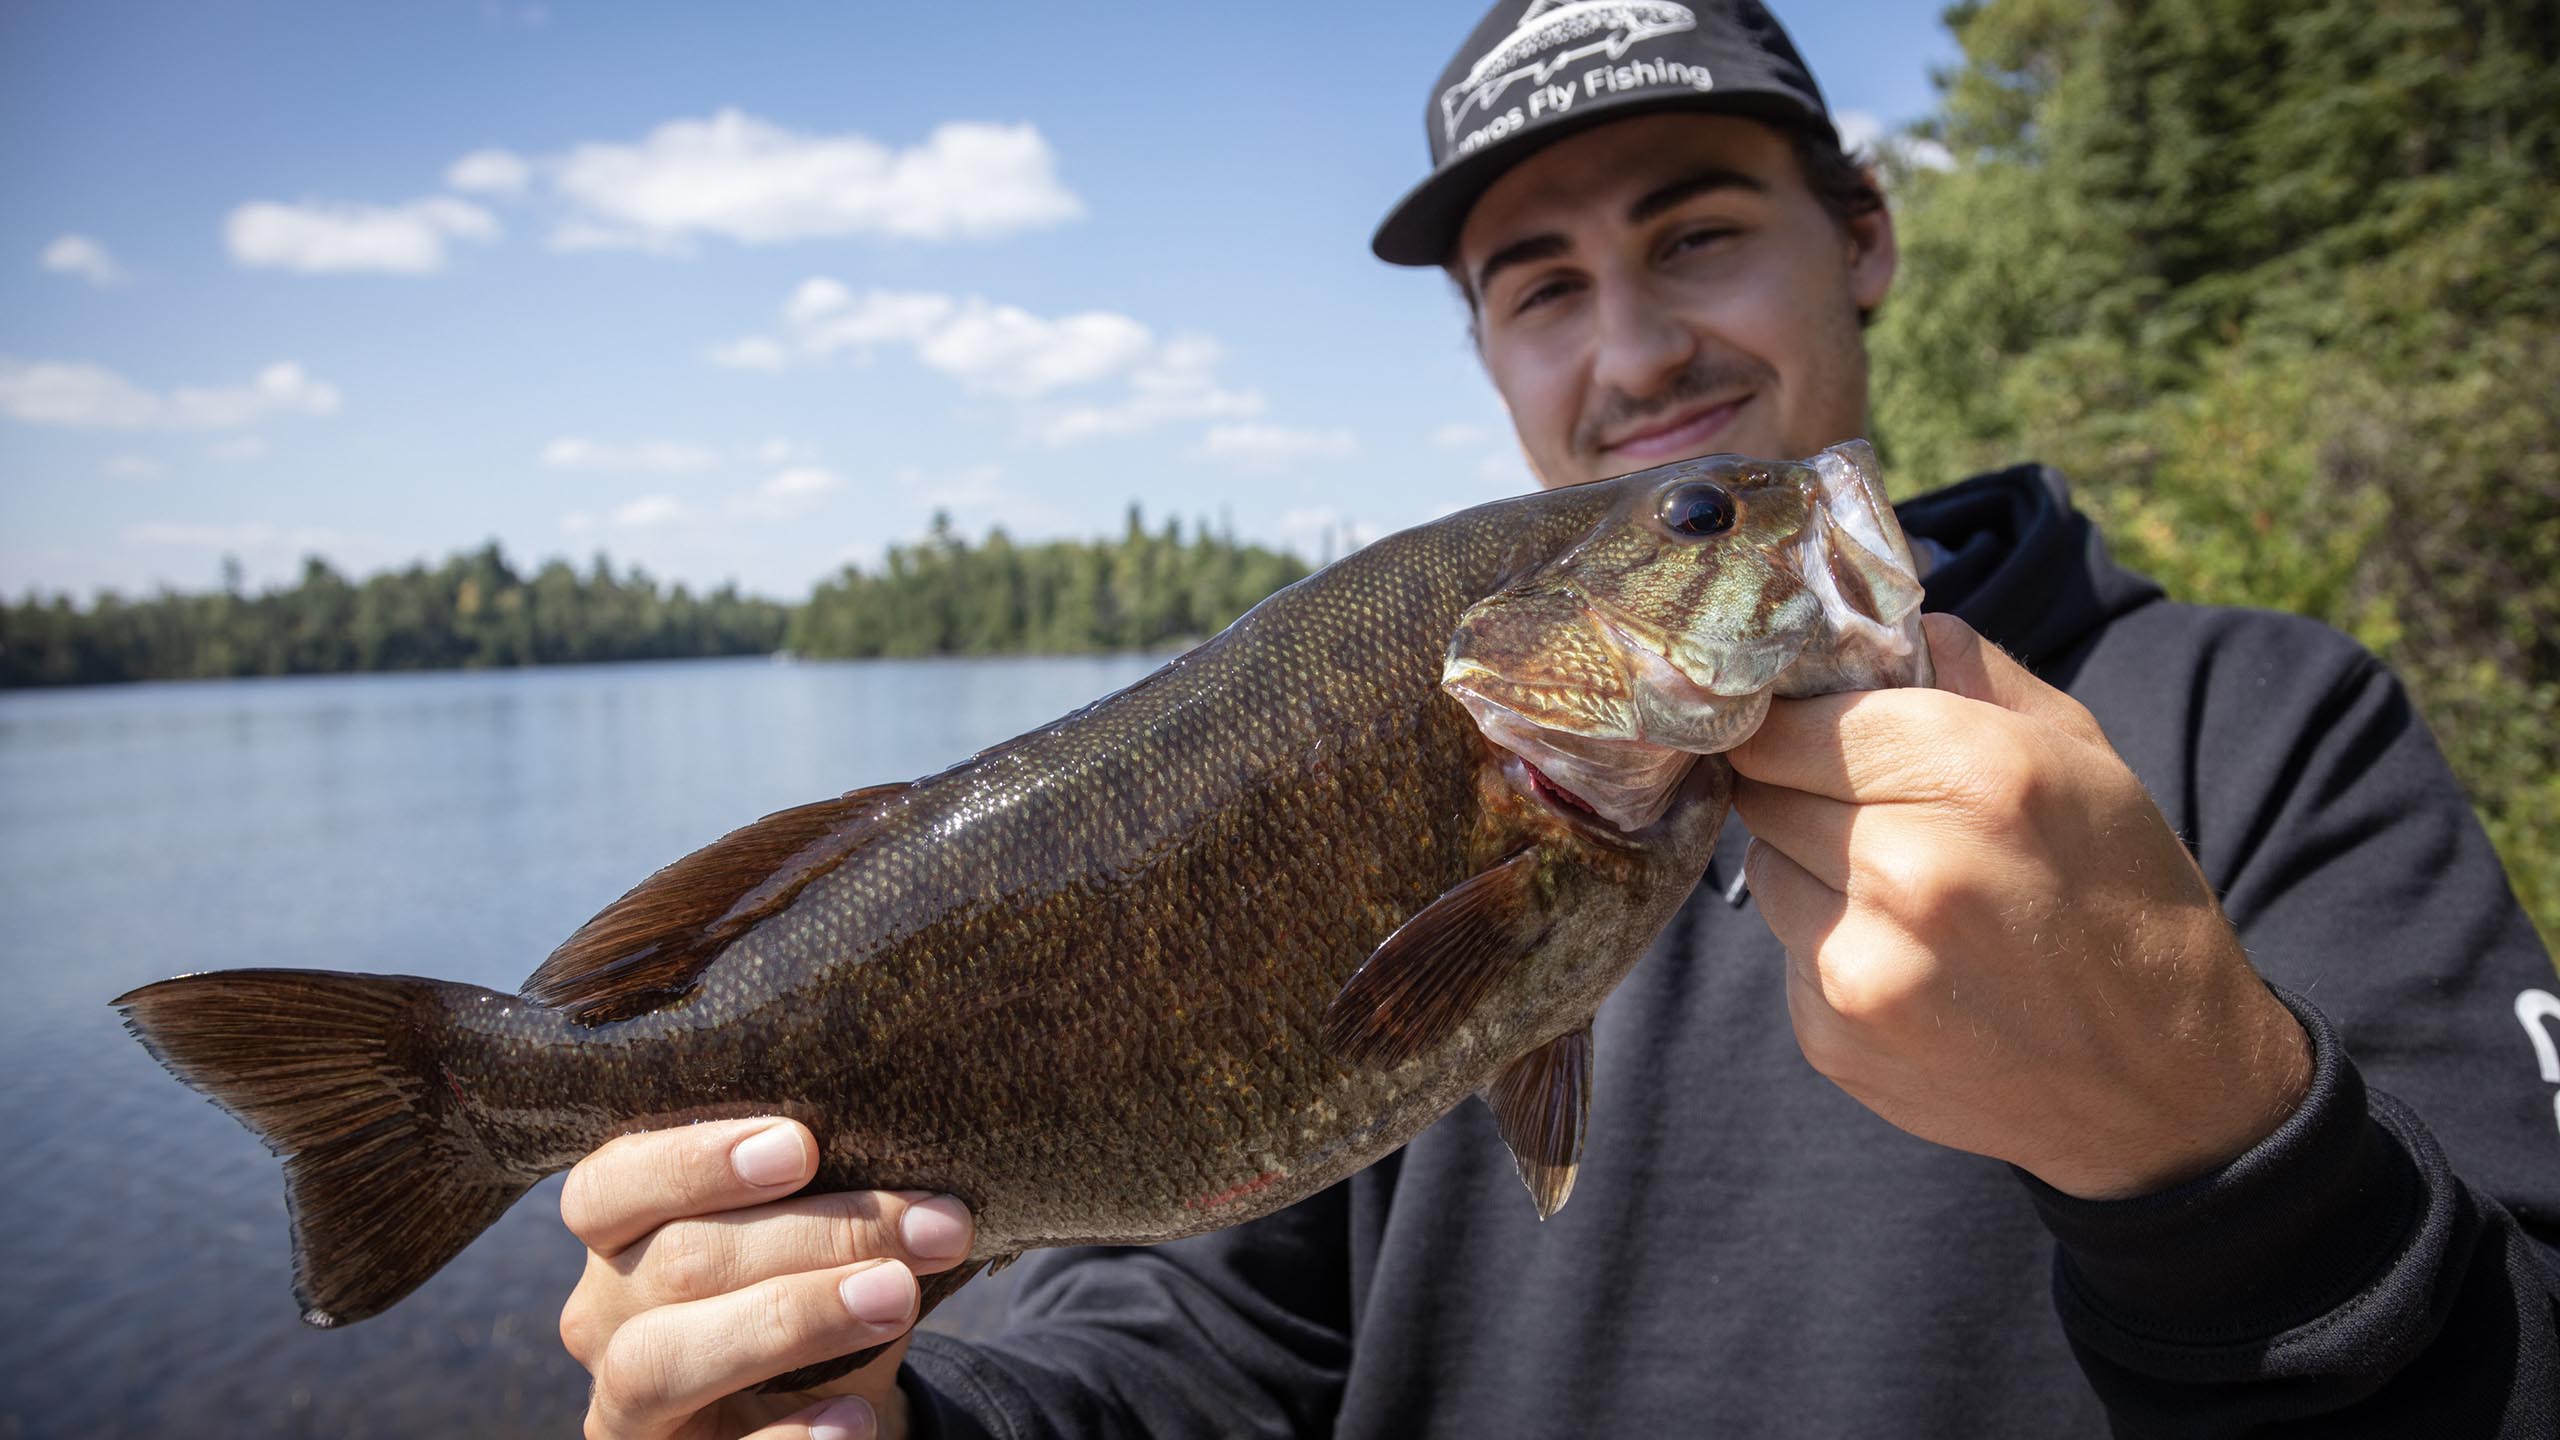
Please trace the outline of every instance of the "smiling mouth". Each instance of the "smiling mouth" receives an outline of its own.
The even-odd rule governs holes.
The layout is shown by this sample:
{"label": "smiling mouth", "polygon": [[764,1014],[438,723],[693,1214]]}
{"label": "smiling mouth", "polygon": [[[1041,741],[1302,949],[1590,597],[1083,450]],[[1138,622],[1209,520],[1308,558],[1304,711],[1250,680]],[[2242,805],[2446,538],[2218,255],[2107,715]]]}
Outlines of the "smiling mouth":
{"label": "smiling mouth", "polygon": [[1748,394],[1687,412],[1671,422],[1610,441],[1601,446],[1602,453],[1648,465],[1690,458],[1707,453],[1706,443],[1721,431],[1749,398]]}

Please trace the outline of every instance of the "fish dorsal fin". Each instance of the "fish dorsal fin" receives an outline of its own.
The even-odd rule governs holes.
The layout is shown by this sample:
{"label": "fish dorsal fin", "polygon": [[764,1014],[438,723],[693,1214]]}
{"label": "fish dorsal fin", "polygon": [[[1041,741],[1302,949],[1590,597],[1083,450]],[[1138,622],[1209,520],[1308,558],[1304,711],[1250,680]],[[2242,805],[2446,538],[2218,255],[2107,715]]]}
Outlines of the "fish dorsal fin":
{"label": "fish dorsal fin", "polygon": [[1519,1176],[1529,1190],[1543,1222],[1562,1207],[1574,1187],[1588,1119],[1593,1049],[1588,1022],[1513,1061],[1481,1092],[1514,1159]]}
{"label": "fish dorsal fin", "polygon": [[1526,849],[1444,893],[1388,936],[1359,968],[1328,1007],[1323,1022],[1324,1040],[1338,1054],[1357,1063],[1401,1065],[1449,1038],[1470,1019],[1498,979],[1544,940],[1553,922],[1538,895],[1539,851]]}
{"label": "fish dorsal fin", "polygon": [[868,836],[871,820],[908,785],[877,786],[767,815],[660,869],[581,926],[549,956],[521,987],[522,998],[564,1012],[578,1023],[592,1025],[650,1013],[690,994],[708,965],[739,935],[789,904],[808,884],[834,868]]}

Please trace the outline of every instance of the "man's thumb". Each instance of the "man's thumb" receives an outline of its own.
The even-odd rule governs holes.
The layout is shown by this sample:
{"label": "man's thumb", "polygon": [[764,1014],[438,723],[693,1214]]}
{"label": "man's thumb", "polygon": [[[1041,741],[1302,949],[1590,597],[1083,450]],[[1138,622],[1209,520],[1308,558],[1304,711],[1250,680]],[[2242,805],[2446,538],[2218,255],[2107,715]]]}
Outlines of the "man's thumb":
{"label": "man's thumb", "polygon": [[2042,721],[2080,739],[2102,745],[2108,744],[2093,716],[2074,699],[2042,681],[1959,618],[1945,613],[1924,614],[1922,624],[1937,688]]}

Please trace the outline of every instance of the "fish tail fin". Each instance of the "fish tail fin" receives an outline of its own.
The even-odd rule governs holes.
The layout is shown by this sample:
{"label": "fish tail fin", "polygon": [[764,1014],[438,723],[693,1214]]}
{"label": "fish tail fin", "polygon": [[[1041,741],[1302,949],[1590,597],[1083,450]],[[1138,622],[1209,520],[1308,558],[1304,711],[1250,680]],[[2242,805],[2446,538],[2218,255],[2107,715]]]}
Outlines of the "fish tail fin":
{"label": "fish tail fin", "polygon": [[462,1095],[441,1074],[456,1002],[491,994],[474,987],[424,979],[297,970],[241,970],[183,976],[118,996],[127,1027],[168,1070],[239,1119],[284,1160],[295,1261],[295,1290],[306,1324],[332,1326],[376,1314],[416,1288],[498,1218],[533,1181],[502,1169],[473,1131]]}

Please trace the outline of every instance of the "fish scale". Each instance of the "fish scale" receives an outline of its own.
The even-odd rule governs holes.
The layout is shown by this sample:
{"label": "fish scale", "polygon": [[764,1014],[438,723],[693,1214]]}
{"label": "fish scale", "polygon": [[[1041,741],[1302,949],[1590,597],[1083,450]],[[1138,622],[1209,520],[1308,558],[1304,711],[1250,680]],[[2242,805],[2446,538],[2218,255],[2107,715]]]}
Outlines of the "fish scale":
{"label": "fish scale", "polygon": [[[911,1188],[956,1194],[976,1215],[975,1247],[960,1269],[925,1280],[926,1308],[974,1272],[1040,1245],[1165,1241],[1274,1212],[1371,1164],[1472,1093],[1486,1091],[1542,1215],[1570,1193],[1589,1096],[1588,1020],[1705,868],[1730,787],[1721,759],[1675,768],[1657,820],[1625,832],[1540,796],[1524,761],[1443,690],[1465,655],[1504,656],[1508,736],[1558,734],[1634,706],[1642,665],[1598,662],[1564,594],[1599,593],[1581,558],[1603,556],[1612,615],[1648,615],[1675,636],[1730,635],[1777,614],[1751,575],[1826,564],[1828,498],[1878,503],[1825,470],[1718,459],[1494,504],[1382,539],[1270,598],[1224,632],[1122,692],[935,775],[771,815],[663,869],[583,926],[513,996],[439,981],[301,971],[233,971],[160,982],[117,1001],[153,1053],[286,1155],[299,1297],[315,1324],[363,1318],[412,1290],[533,1183],[617,1135],[705,1118],[788,1114],[819,1136],[818,1190]],[[1743,518],[1732,535],[1699,540],[1663,530],[1660,497],[1699,483],[1731,486]],[[771,1382],[810,1385],[861,1360],[854,1355]],[[1770,639],[1830,655],[1851,643],[1810,633]]]}

